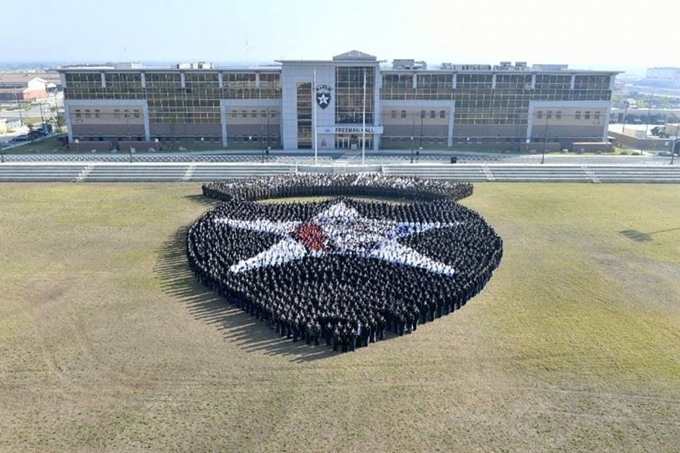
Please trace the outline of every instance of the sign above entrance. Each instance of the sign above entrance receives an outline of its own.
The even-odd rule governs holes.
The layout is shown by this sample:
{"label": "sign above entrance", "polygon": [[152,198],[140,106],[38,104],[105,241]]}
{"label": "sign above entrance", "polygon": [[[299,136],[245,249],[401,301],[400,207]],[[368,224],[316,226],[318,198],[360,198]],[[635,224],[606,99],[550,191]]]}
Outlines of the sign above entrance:
{"label": "sign above entrance", "polygon": [[337,125],[335,126],[321,126],[317,127],[317,133],[322,134],[361,134],[365,132],[367,134],[383,134],[383,126],[366,126],[364,132],[364,127],[360,126],[350,125]]}

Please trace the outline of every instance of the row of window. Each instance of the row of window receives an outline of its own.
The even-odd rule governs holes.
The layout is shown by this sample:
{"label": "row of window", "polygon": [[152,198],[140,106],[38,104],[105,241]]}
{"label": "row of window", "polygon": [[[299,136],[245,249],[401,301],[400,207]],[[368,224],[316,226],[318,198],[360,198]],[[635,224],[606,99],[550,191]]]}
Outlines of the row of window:
{"label": "row of window", "polygon": [[[428,114],[424,109],[419,112],[412,112],[410,116],[414,117],[418,116],[420,118],[427,118]],[[438,113],[439,119],[444,119],[448,116],[446,110],[440,110]],[[431,109],[429,112],[429,118],[434,119],[438,116],[437,115],[437,111]],[[399,117],[403,119],[407,118],[407,110],[401,110]],[[398,111],[396,110],[391,110],[390,115],[391,119],[396,119]]]}
{"label": "row of window", "polygon": [[[260,135],[256,134],[252,134],[232,135],[228,136],[228,141],[237,143],[252,144],[260,142],[273,144],[278,142],[279,137],[278,133],[273,133],[268,135],[264,134]],[[165,143],[170,142],[181,142],[189,140],[199,143],[221,143],[222,139],[221,136],[155,136],[152,141]],[[143,136],[74,136],[74,140],[83,141],[145,141]]]}
{"label": "row of window", "polygon": [[[105,79],[108,86],[109,83],[118,84],[141,84],[142,77],[140,72],[105,72]],[[95,72],[66,72],[65,77],[67,84],[101,84],[102,80],[101,73]],[[180,84],[182,77],[180,73],[176,72],[145,72],[145,80],[147,84]],[[219,84],[219,77],[218,73],[205,72],[197,73],[188,72],[184,74],[185,82],[190,82],[200,84]],[[256,73],[223,73],[223,82],[255,82],[257,78]],[[280,73],[260,73],[259,76],[260,81],[271,82],[276,82],[280,80]]]}
{"label": "row of window", "polygon": [[[95,110],[88,109],[84,109],[84,118],[91,118],[93,113],[95,118],[101,118],[102,113],[100,109],[93,109]],[[123,117],[128,118],[132,116],[135,118],[140,118],[140,110],[135,109],[131,112],[127,109],[123,109],[122,112]],[[79,109],[75,109],[75,118],[79,119],[83,117],[83,110]],[[113,112],[114,118],[121,118],[121,110],[116,108]]]}
{"label": "row of window", "polygon": [[[267,118],[268,116],[271,118],[276,118],[278,112],[275,110],[263,110],[259,111],[260,118]],[[240,110],[240,116],[243,118],[247,118],[249,115],[249,111],[245,110]],[[258,110],[250,110],[250,118],[254,118],[258,117]],[[231,118],[237,118],[239,115],[239,111],[234,109],[231,113]]]}
{"label": "row of window", "polygon": [[[595,120],[600,120],[601,116],[601,111],[594,111],[592,114],[592,118]],[[591,111],[583,111],[583,120],[590,120],[591,118]],[[582,115],[582,111],[574,111],[574,120],[581,120]],[[553,110],[547,110],[544,117],[548,120],[553,118]],[[537,119],[542,119],[544,116],[542,110],[537,110],[536,115]],[[555,111],[555,119],[562,119],[562,111]]]}
{"label": "row of window", "polygon": [[423,90],[383,88],[380,93],[381,100],[455,100],[457,101],[465,99],[518,99],[535,100],[558,101],[602,100],[609,101],[611,98],[611,91],[607,90],[536,90],[527,91],[491,90],[469,91],[447,89],[437,90]]}
{"label": "row of window", "polygon": [[87,88],[66,88],[65,93],[66,99],[162,99],[166,98],[185,99],[209,99],[213,100],[226,99],[281,99],[281,89],[261,86],[261,88],[243,89],[226,89],[192,90],[191,88],[174,90],[160,89],[113,89],[97,87]]}

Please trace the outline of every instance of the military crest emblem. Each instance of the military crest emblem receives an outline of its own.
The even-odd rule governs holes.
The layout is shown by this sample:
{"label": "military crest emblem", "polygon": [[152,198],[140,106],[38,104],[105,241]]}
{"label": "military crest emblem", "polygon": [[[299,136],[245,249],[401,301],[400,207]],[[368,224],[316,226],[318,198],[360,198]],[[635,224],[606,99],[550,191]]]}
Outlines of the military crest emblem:
{"label": "military crest emblem", "polygon": [[332,88],[327,85],[318,85],[316,88],[316,101],[319,107],[323,109],[327,108],[330,104],[331,100],[331,92]]}

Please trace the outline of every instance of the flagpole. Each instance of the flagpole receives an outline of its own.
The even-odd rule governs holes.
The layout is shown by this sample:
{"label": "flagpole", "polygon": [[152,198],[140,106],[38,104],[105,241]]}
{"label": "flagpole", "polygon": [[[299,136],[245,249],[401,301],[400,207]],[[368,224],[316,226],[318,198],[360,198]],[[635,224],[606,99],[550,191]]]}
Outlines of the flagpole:
{"label": "flagpole", "polygon": [[317,103],[315,94],[316,86],[316,68],[314,68],[313,73],[312,98],[312,125],[313,131],[314,151],[315,165],[318,166],[318,149],[317,143],[316,120],[316,105]]}
{"label": "flagpole", "polygon": [[363,80],[363,98],[362,121],[362,165],[366,164],[365,163],[365,135],[366,123],[365,119],[366,113],[366,71],[364,67]]}

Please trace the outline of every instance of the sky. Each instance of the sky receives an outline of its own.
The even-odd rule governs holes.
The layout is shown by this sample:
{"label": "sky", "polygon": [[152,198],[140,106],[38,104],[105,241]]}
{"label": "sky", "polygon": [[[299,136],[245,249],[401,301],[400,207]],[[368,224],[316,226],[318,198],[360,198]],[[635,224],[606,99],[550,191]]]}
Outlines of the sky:
{"label": "sky", "polygon": [[570,68],[618,70],[664,66],[680,66],[680,28],[670,14],[680,14],[677,0],[648,0],[641,2],[626,0],[320,0],[313,1],[299,0],[32,0],[28,3],[9,0],[0,14],[0,63],[21,62],[186,62],[193,61],[257,63],[286,59],[330,59],[335,55],[354,49],[377,56],[379,60],[410,58],[436,66],[442,62],[496,64],[502,61],[568,64]]}

